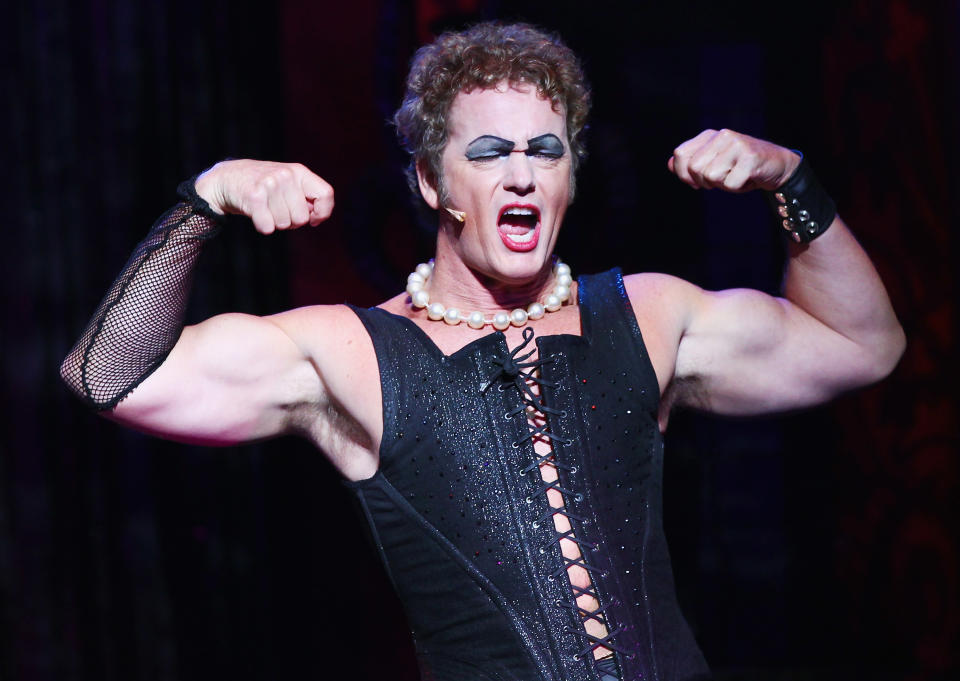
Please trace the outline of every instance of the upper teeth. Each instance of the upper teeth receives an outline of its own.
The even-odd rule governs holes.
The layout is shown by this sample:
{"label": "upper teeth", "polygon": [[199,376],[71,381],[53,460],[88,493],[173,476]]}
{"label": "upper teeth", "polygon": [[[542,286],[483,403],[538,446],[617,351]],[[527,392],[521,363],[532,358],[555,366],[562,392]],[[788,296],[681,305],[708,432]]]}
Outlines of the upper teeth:
{"label": "upper teeth", "polygon": [[517,215],[533,216],[535,213],[533,209],[529,208],[511,207],[504,212],[504,214]]}

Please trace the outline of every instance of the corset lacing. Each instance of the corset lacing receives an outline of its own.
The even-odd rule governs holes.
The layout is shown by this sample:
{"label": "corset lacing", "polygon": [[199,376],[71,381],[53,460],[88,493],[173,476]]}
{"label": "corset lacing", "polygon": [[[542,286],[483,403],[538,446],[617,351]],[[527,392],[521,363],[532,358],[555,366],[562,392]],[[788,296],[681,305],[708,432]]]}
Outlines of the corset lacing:
{"label": "corset lacing", "polygon": [[[531,526],[536,529],[559,513],[567,518],[570,529],[561,533],[551,521],[555,535],[554,539],[538,549],[542,555],[565,539],[578,545],[580,558],[568,558],[560,551],[563,564],[547,576],[549,582],[564,576],[573,565],[582,568],[590,577],[588,587],[579,587],[569,580],[572,596],[568,599],[556,599],[554,606],[573,612],[580,621],[580,628],[566,627],[565,632],[582,638],[584,647],[573,656],[573,661],[579,661],[601,647],[627,655],[627,651],[611,641],[623,628],[610,629],[605,613],[611,604],[600,606],[600,599],[595,587],[595,575],[606,574],[603,569],[588,562],[585,556],[600,549],[598,544],[581,539],[575,535],[572,520],[586,526],[590,520],[569,510],[569,502],[580,503],[584,494],[562,486],[558,475],[556,480],[546,481],[539,477],[543,483],[525,498],[526,504],[533,504],[537,498],[553,489],[561,495],[564,505],[555,508],[548,502],[548,510],[531,522]],[[554,361],[551,357],[528,361],[535,349],[520,355],[534,337],[533,329],[528,327],[523,330],[523,342],[507,354],[492,358],[492,363],[500,365],[483,386],[484,391],[498,379],[504,380],[499,387],[500,392],[515,386],[520,395],[521,405],[504,413],[504,418],[508,420],[524,413],[527,432],[512,444],[518,449],[522,444],[535,438],[543,438],[551,441],[551,450],[539,455],[531,446],[535,458],[518,472],[524,476],[539,469],[545,462],[567,473],[568,481],[577,473],[577,467],[560,461],[553,450],[553,443],[570,446],[573,441],[562,436],[549,427],[547,416],[566,417],[566,412],[554,409],[546,405],[533,389],[534,384],[540,387],[556,387],[557,383],[546,380],[537,375],[537,368]],[[595,620],[606,628],[608,633],[603,636],[594,636],[586,631],[586,622]],[[587,610],[576,602],[582,596],[590,596],[598,605],[595,610]],[[538,414],[543,417],[544,424],[536,426],[531,419]]]}

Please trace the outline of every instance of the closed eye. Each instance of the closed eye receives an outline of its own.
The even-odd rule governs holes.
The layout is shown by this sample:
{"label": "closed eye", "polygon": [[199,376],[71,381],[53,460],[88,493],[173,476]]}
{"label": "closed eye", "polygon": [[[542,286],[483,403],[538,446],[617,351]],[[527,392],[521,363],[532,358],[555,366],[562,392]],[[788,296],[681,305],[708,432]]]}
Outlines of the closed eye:
{"label": "closed eye", "polygon": [[563,143],[556,135],[548,133],[529,140],[526,152],[528,156],[555,160],[563,157],[566,153]]}
{"label": "closed eye", "polygon": [[472,141],[467,147],[465,151],[465,155],[468,160],[482,162],[504,157],[509,155],[515,147],[515,143],[505,139],[490,135],[484,135]]}
{"label": "closed eye", "polygon": [[535,149],[531,148],[526,150],[526,155],[530,157],[544,158],[552,160],[558,159],[564,156],[564,151],[557,151],[542,149]]}
{"label": "closed eye", "polygon": [[491,149],[480,152],[466,154],[467,160],[480,162],[493,160],[509,156],[512,150],[504,149],[495,150]]}

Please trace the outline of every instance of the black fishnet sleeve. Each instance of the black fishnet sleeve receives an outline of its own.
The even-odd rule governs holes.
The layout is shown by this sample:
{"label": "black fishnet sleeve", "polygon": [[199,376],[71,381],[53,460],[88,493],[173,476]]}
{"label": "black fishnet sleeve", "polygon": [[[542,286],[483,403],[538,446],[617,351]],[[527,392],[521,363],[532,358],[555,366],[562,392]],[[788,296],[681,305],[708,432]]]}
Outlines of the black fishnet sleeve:
{"label": "black fishnet sleeve", "polygon": [[166,358],[182,332],[185,311],[194,269],[204,242],[214,236],[223,224],[224,216],[217,214],[195,193],[195,177],[179,185],[177,192],[181,201],[158,219],[144,240],[140,243],[96,310],[80,338],[61,365],[61,376],[68,386],[88,405],[98,410],[112,409],[157,368]]}

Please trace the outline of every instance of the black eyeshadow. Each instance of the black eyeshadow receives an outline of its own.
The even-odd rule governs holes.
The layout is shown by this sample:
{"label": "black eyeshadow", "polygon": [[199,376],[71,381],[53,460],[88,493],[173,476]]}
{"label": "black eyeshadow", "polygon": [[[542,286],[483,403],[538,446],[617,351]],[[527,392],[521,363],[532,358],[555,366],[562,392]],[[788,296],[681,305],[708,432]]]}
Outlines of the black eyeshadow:
{"label": "black eyeshadow", "polygon": [[473,140],[467,147],[465,155],[468,160],[476,160],[488,158],[495,158],[499,156],[508,154],[515,148],[515,143],[492,135],[484,135]]}
{"label": "black eyeshadow", "polygon": [[545,155],[558,158],[564,155],[565,151],[562,141],[555,134],[549,133],[528,140],[528,146],[526,152],[527,156],[541,155]]}

